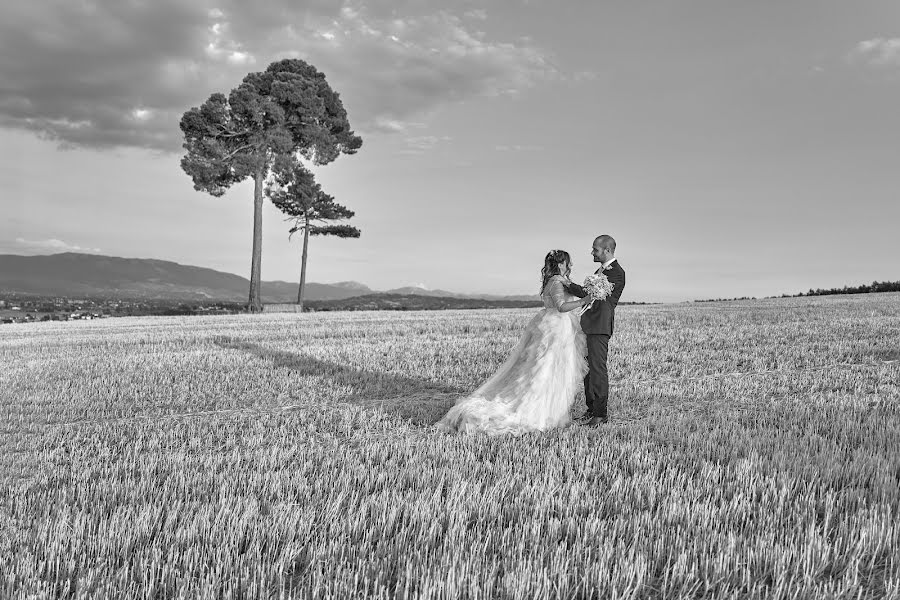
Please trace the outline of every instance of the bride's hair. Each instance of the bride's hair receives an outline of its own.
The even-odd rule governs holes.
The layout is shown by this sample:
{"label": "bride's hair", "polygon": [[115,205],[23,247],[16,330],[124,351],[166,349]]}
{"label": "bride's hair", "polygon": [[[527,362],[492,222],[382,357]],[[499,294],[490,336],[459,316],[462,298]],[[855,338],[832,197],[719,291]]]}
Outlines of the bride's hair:
{"label": "bride's hair", "polygon": [[548,283],[549,279],[555,275],[561,275],[560,269],[561,265],[565,264],[570,262],[570,256],[565,250],[552,250],[545,256],[544,265],[541,271],[542,275],[542,281],[540,293],[543,293],[544,289]]}

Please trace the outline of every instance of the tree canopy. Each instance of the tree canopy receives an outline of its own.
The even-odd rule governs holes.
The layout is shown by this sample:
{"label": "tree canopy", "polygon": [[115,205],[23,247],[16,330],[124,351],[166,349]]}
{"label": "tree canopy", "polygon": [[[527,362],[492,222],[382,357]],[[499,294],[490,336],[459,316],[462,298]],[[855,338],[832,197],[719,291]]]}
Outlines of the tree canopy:
{"label": "tree canopy", "polygon": [[335,235],[341,237],[360,237],[360,229],[347,225],[328,224],[334,221],[349,219],[356,215],[353,211],[342,205],[336,203],[334,197],[324,192],[311,171],[299,162],[290,164],[286,161],[277,165],[273,170],[272,183],[267,193],[275,206],[295,222],[295,226],[289,230],[291,234],[301,230],[308,224],[310,235]]}

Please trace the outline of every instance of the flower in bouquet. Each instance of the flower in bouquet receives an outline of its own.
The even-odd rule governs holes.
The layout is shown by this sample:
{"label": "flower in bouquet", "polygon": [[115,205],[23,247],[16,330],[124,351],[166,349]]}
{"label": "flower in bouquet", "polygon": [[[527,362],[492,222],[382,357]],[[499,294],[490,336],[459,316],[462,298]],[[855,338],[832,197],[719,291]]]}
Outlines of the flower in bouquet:
{"label": "flower in bouquet", "polygon": [[588,275],[585,279],[582,287],[589,297],[591,298],[591,302],[582,309],[580,314],[583,314],[592,307],[594,302],[598,300],[604,300],[613,292],[614,284],[602,273]]}

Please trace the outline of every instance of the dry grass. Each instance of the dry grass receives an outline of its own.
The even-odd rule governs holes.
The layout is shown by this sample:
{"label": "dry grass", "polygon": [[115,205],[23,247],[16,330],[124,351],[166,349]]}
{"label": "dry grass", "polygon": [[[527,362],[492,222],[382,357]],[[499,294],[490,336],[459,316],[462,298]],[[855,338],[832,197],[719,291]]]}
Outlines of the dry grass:
{"label": "dry grass", "polygon": [[324,314],[132,319],[3,326],[0,336],[0,596],[27,598],[282,598],[889,598],[900,594],[900,294],[621,308],[611,349],[612,423],[601,430],[570,429],[510,438],[438,434],[428,429],[460,395],[472,389],[498,365],[534,310]]}

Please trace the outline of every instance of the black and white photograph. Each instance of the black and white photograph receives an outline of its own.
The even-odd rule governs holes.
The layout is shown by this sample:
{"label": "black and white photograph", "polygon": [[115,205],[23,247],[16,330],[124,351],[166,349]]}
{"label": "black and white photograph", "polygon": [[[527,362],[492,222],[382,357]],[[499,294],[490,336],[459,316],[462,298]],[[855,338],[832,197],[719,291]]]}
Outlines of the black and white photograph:
{"label": "black and white photograph", "polygon": [[900,600],[900,2],[896,0],[491,0],[181,0],[0,0],[0,599],[807,600]]}

